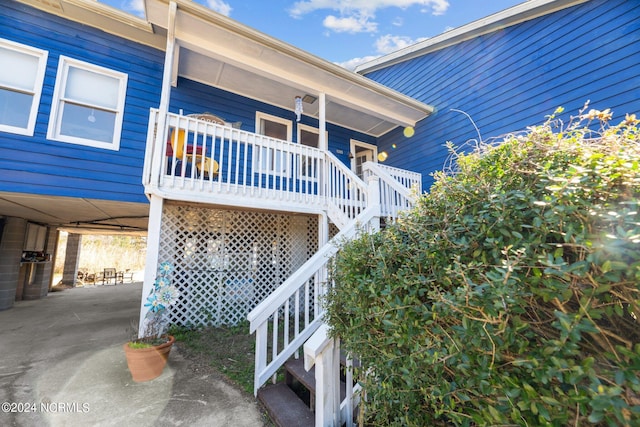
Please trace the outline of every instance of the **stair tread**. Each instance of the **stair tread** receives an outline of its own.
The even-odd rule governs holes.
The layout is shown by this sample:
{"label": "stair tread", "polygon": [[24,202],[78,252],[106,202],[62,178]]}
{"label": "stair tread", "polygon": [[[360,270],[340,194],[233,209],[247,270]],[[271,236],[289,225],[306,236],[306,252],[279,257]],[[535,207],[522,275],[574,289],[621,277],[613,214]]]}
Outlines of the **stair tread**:
{"label": "stair tread", "polygon": [[[295,378],[314,396],[316,391],[315,370],[315,366],[309,371],[304,370],[304,361],[301,359],[297,359],[289,359],[285,364],[285,370]],[[346,384],[344,381],[340,381],[340,387],[341,401],[346,397]]]}
{"label": "stair tread", "polygon": [[269,385],[258,390],[258,398],[267,410],[271,419],[277,426],[288,427],[301,427],[314,426],[315,422],[315,418],[313,413],[301,399],[284,383]]}
{"label": "stair tread", "polygon": [[286,361],[284,366],[286,371],[288,372],[302,384],[308,390],[313,393],[315,392],[315,370],[313,367],[310,371],[306,371],[304,367],[304,363],[303,359],[297,359],[293,358]]}

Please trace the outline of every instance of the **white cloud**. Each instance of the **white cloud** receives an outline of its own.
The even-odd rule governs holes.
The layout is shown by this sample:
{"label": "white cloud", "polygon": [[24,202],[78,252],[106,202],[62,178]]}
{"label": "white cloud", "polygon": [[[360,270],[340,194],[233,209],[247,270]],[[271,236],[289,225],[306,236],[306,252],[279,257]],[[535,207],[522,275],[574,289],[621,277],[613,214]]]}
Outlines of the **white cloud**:
{"label": "white cloud", "polygon": [[428,5],[431,9],[426,9],[422,11],[425,13],[430,13],[435,16],[443,15],[448,9],[450,3],[446,0],[431,0]]}
{"label": "white cloud", "polygon": [[328,15],[323,21],[323,25],[327,28],[333,31],[338,32],[358,33],[365,32],[373,32],[377,31],[377,23],[369,21],[368,17],[357,16],[343,17],[336,17],[332,15]]}
{"label": "white cloud", "polygon": [[397,17],[392,21],[392,25],[400,27],[401,26],[404,24],[404,19],[401,17]]}
{"label": "white cloud", "polygon": [[231,6],[229,4],[222,0],[207,0],[206,4],[210,9],[214,10],[214,11],[226,16],[230,16],[230,14],[232,10]]}
{"label": "white cloud", "polygon": [[123,10],[124,10],[133,14],[140,17],[144,17],[145,15],[144,4],[144,0],[127,0],[123,5]]}
{"label": "white cloud", "polygon": [[319,10],[327,10],[338,11],[341,16],[328,15],[323,22],[325,27],[333,31],[354,33],[363,32],[376,32],[378,23],[373,20],[377,10],[393,7],[404,9],[415,5],[424,7],[421,11],[435,15],[444,14],[449,6],[449,0],[302,0],[294,3],[289,10],[290,15],[295,18],[300,18],[304,15]]}
{"label": "white cloud", "polygon": [[396,36],[388,34],[378,38],[374,45],[378,53],[383,54],[387,54],[397,50],[402,49],[409,46],[421,41],[426,40],[426,38],[413,39],[409,37],[403,36]]}
{"label": "white cloud", "polygon": [[381,56],[407,47],[429,38],[422,38],[414,39],[404,36],[397,36],[388,34],[378,38],[374,43],[375,51],[381,55],[375,55],[355,58],[342,62],[336,64],[353,71],[357,66],[373,60]]}
{"label": "white cloud", "polygon": [[342,14],[348,14],[354,11],[358,11],[373,14],[376,10],[391,7],[397,7],[403,9],[416,5],[423,6],[425,11],[430,11],[435,15],[444,14],[449,6],[449,0],[303,0],[295,2],[289,10],[290,14],[295,17],[300,17],[305,14],[318,10],[328,9],[338,11]]}
{"label": "white cloud", "polygon": [[344,62],[338,63],[335,64],[338,65],[349,70],[354,70],[357,66],[373,60],[379,57],[380,56],[364,56],[366,57],[358,58],[354,58]]}

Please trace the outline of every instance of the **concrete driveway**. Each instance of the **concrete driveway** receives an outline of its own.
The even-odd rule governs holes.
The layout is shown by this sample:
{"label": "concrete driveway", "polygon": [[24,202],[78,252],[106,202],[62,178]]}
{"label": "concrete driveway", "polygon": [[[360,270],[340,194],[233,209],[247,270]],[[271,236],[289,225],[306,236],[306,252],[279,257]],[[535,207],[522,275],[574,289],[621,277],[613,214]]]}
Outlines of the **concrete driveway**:
{"label": "concrete driveway", "polygon": [[223,379],[220,374],[206,367],[196,365],[181,356],[179,349],[174,346],[163,374],[157,379],[144,383],[134,383],[128,370],[122,346],[128,340],[131,323],[137,321],[142,283],[77,288],[51,293],[43,300],[15,302],[14,308],[0,312],[0,426],[52,426],[266,426],[260,407],[253,397],[242,393]]}

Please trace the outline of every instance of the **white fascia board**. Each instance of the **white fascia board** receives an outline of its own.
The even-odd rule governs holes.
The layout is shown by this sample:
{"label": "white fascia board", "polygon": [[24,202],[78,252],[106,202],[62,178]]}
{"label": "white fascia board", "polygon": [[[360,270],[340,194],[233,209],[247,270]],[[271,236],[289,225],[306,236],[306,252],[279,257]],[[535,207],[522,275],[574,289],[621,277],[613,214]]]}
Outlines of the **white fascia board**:
{"label": "white fascia board", "polygon": [[99,29],[111,34],[151,47],[163,49],[165,45],[165,37],[155,34],[150,23],[144,19],[94,0],[16,0],[19,2],[60,17]]}
{"label": "white fascia board", "polygon": [[409,60],[427,53],[442,49],[482,35],[487,34],[524,22],[570,7],[586,2],[591,0],[529,0],[522,3],[489,16],[448,31],[436,36],[362,64],[355,68],[355,73],[364,74],[402,62]]}

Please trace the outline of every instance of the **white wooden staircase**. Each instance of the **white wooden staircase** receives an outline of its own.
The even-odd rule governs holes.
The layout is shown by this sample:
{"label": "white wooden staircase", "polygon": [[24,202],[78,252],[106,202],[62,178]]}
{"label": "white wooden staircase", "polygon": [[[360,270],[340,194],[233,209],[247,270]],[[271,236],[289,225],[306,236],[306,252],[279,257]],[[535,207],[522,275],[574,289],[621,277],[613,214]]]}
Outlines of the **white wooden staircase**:
{"label": "white wooden staircase", "polygon": [[[354,409],[357,405],[349,359],[341,355],[339,342],[329,337],[327,327],[323,320],[322,299],[331,285],[328,276],[328,262],[337,252],[339,243],[352,238],[359,233],[378,229],[382,213],[389,220],[394,220],[400,211],[411,207],[420,191],[420,175],[367,162],[364,166],[367,185],[349,171],[339,171],[349,179],[343,180],[357,199],[355,203],[331,196],[326,215],[342,230],[248,315],[251,333],[256,332],[254,392],[266,408],[272,419],[277,426],[352,426]],[[344,188],[336,188],[335,194],[345,195]],[[285,380],[277,382],[279,374]],[[271,379],[274,384],[264,386]]]}

